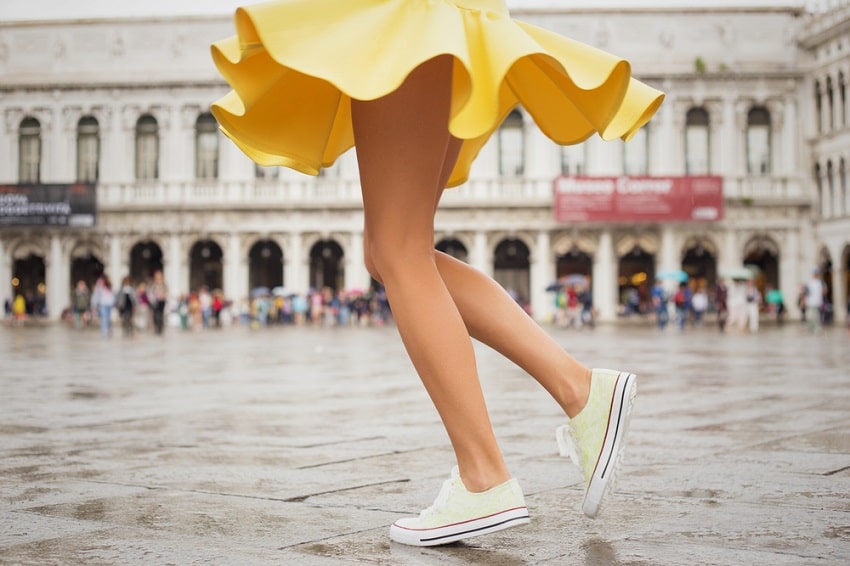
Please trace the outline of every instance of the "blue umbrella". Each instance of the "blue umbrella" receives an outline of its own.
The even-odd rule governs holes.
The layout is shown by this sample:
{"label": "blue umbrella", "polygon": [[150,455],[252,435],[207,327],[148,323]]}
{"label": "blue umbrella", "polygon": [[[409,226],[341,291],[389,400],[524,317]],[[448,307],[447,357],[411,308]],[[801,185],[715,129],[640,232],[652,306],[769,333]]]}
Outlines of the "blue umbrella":
{"label": "blue umbrella", "polygon": [[658,280],[672,280],[680,282],[686,282],[689,277],[685,271],[681,270],[665,270],[657,273],[655,278]]}
{"label": "blue umbrella", "polygon": [[270,296],[270,289],[265,286],[261,286],[254,288],[251,292],[251,297]]}

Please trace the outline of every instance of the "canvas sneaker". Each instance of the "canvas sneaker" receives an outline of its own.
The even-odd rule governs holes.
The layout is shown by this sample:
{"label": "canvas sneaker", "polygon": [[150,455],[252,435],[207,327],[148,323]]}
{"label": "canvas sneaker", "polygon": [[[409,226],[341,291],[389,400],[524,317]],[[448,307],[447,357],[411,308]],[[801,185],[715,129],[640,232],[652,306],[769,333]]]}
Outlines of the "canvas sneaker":
{"label": "canvas sneaker", "polygon": [[467,491],[459,475],[458,468],[454,467],[450,478],[445,481],[435,502],[416,517],[401,518],[390,527],[390,538],[399,543],[416,546],[432,546],[451,543],[463,539],[494,532],[529,522],[529,516],[521,488],[515,478],[481,493],[474,493]]}
{"label": "canvas sneaker", "polygon": [[636,391],[636,375],[629,373],[603,369],[593,369],[587,405],[565,425],[558,428],[556,433],[561,455],[570,457],[582,470],[585,482],[585,494],[581,510],[589,517],[594,517],[598,514],[603,497],[614,487],[625,445],[625,438]]}

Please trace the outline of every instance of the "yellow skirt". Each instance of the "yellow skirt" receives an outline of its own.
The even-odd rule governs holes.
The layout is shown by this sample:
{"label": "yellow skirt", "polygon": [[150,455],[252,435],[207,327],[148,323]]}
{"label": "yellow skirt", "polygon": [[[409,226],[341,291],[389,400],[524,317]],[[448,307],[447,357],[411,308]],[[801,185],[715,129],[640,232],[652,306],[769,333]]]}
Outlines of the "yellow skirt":
{"label": "yellow skirt", "polygon": [[604,139],[629,139],[657,111],[664,94],[632,78],[629,62],[590,46],[511,18],[503,0],[278,0],[236,9],[235,20],[237,35],[212,44],[212,59],[233,90],[211,106],[223,131],[254,161],[264,166],[287,166],[308,174],[317,174],[354,145],[349,100],[372,100],[394,91],[417,65],[445,53],[454,57],[453,86],[449,132],[464,142],[448,184],[453,187],[466,181],[471,164],[482,147],[512,109],[521,103],[548,137],[562,145],[580,143],[596,132]]}

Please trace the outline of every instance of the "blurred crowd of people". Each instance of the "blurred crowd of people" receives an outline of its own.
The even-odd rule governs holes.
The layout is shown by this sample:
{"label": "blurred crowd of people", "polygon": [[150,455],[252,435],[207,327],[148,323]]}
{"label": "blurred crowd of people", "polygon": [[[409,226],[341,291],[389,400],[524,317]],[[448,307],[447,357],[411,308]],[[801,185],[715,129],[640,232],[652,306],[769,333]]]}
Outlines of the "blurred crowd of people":
{"label": "blurred crowd of people", "polygon": [[[147,281],[134,282],[128,275],[116,287],[106,275],[100,276],[92,287],[82,280],[78,281],[62,318],[78,329],[97,324],[104,336],[111,336],[114,325],[119,326],[123,335],[131,336],[136,332],[162,333],[166,327],[194,330],[232,326],[259,328],[276,325],[311,326],[382,326],[391,320],[391,312],[384,288],[334,290],[328,287],[309,290],[306,294],[292,293],[282,287],[254,289],[249,296],[236,301],[226,298],[220,290],[201,286],[197,291],[172,298],[160,270]],[[709,316],[721,332],[758,332],[761,319],[767,317],[783,324],[787,313],[785,300],[778,289],[768,286],[762,291],[753,279],[722,278],[710,289],[704,280],[672,282],[658,279],[649,290],[631,286],[623,289],[620,317],[651,318],[659,330],[671,325],[681,329],[703,326]],[[547,289],[555,294],[553,325],[562,328],[594,328],[596,317],[590,279],[585,275],[562,277]],[[814,269],[809,280],[801,286],[796,301],[802,320],[812,332],[818,332],[833,320],[833,309],[819,269]],[[37,298],[18,294],[4,305],[6,318],[14,323],[42,315]]]}
{"label": "blurred crowd of people", "polygon": [[386,294],[382,287],[362,291],[357,289],[334,291],[328,287],[303,294],[291,293],[281,288],[272,291],[265,288],[254,289],[250,296],[237,301],[229,300],[220,290],[202,286],[194,292],[171,299],[161,271],[157,271],[149,281],[134,283],[130,277],[125,277],[119,286],[114,286],[107,275],[101,275],[91,290],[84,280],[78,281],[72,294],[70,305],[63,314],[63,318],[80,330],[96,323],[104,336],[112,336],[114,324],[119,324],[123,335],[130,336],[137,332],[151,331],[161,335],[167,326],[186,330],[201,330],[240,325],[256,329],[275,325],[312,326],[382,326],[391,320],[391,313]]}

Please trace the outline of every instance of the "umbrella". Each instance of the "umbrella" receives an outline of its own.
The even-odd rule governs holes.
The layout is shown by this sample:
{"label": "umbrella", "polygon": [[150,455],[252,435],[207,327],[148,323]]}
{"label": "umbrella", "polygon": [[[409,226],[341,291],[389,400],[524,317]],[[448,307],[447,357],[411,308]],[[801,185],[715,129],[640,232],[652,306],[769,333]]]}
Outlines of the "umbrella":
{"label": "umbrella", "polygon": [[755,278],[756,273],[756,269],[753,269],[748,266],[742,266],[742,267],[730,269],[722,273],[722,277],[734,280],[751,280]]}
{"label": "umbrella", "polygon": [[563,278],[565,285],[582,285],[586,283],[588,279],[586,275],[578,273],[573,273],[575,274],[570,274]]}
{"label": "umbrella", "polygon": [[777,289],[771,289],[766,296],[766,303],[776,305],[783,303],[782,293]]}
{"label": "umbrella", "polygon": [[251,296],[253,297],[268,296],[270,293],[270,289],[265,286],[260,286],[254,288],[251,292]]}
{"label": "umbrella", "polygon": [[666,270],[658,273],[655,278],[658,280],[672,280],[680,282],[686,282],[689,277],[685,271],[681,270]]}
{"label": "umbrella", "polygon": [[290,296],[294,293],[291,292],[283,286],[276,286],[271,290],[271,294],[277,297],[285,297]]}
{"label": "umbrella", "polygon": [[559,281],[556,281],[547,286],[546,289],[547,292],[554,292],[558,291],[564,287],[563,283]]}

